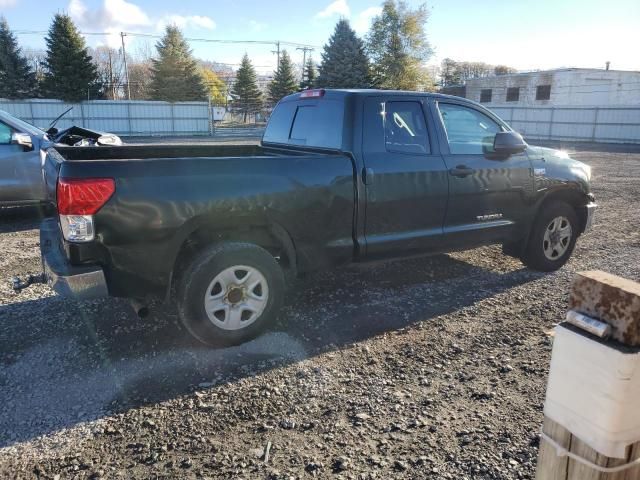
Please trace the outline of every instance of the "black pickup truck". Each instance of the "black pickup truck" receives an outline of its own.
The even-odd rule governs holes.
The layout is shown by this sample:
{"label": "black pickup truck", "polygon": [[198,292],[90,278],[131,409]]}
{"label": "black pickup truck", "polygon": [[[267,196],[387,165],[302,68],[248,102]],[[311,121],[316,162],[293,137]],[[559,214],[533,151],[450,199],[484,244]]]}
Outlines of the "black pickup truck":
{"label": "black pickup truck", "polygon": [[590,168],[559,151],[529,146],[508,125],[482,106],[462,98],[424,93],[366,90],[310,90],[284,97],[273,112],[260,145],[138,146],[87,148],[57,147],[49,152],[45,165],[45,178],[50,198],[57,206],[57,217],[45,220],[41,228],[41,247],[46,279],[59,294],[85,298],[109,295],[127,297],[141,306],[153,296],[176,302],[181,320],[194,336],[208,345],[236,344],[258,334],[278,313],[288,280],[300,273],[343,264],[473,248],[485,244],[501,243],[506,254],[520,258],[530,268],[548,272],[559,268],[569,259],[578,236],[590,226],[595,205],[590,189]]}

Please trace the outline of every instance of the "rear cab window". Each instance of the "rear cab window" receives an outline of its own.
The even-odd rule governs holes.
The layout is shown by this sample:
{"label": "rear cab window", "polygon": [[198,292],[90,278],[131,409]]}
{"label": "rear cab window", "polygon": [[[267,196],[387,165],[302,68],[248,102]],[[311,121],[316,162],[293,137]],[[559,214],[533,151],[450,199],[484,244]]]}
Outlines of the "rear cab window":
{"label": "rear cab window", "polygon": [[280,102],[274,110],[269,121],[263,138],[263,142],[335,149],[341,149],[343,141],[344,107],[344,97],[332,98],[327,96],[319,98],[301,98]]}

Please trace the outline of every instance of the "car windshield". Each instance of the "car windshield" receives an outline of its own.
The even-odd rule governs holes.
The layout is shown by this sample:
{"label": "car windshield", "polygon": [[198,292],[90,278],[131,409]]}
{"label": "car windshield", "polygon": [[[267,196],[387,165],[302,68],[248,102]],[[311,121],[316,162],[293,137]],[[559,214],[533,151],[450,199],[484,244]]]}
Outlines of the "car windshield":
{"label": "car windshield", "polygon": [[13,126],[18,128],[25,133],[36,135],[42,135],[45,131],[31,124],[12,115],[5,111],[0,111],[0,119],[5,120]]}

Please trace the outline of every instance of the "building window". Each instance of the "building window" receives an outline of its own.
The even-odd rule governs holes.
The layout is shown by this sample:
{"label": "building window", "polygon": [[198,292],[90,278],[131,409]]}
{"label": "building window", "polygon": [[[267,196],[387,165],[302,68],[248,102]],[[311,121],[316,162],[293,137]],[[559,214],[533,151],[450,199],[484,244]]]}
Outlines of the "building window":
{"label": "building window", "polygon": [[551,85],[539,85],[538,87],[537,85],[536,96],[536,100],[550,100]]}
{"label": "building window", "polygon": [[518,87],[508,87],[507,90],[506,101],[509,102],[517,102],[519,99],[519,92],[520,88]]}
{"label": "building window", "polygon": [[487,103],[491,102],[492,98],[492,89],[482,89],[481,91],[480,98],[480,102],[483,103]]}

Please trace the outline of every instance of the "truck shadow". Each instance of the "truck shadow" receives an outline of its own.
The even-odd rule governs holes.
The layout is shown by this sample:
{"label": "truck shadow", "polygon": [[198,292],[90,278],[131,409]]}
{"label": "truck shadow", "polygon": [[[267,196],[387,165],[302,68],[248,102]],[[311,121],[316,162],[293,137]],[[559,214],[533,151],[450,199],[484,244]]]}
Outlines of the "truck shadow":
{"label": "truck shadow", "polygon": [[541,277],[541,275],[516,266],[504,272],[498,272],[443,255],[321,273],[301,281],[292,290],[277,324],[259,338],[239,346],[216,350],[196,345],[180,325],[174,311],[157,307],[147,319],[139,320],[126,302],[113,299],[82,303],[72,303],[55,296],[0,306],[0,447],[4,447],[142,405],[166,400],[219,384],[233,382],[280,365],[295,363],[324,352],[365,340],[383,332],[403,328],[463,308],[485,298]]}
{"label": "truck shadow", "polygon": [[39,225],[43,218],[48,216],[46,211],[40,207],[0,207],[0,233],[16,232],[35,229],[39,228]]}

